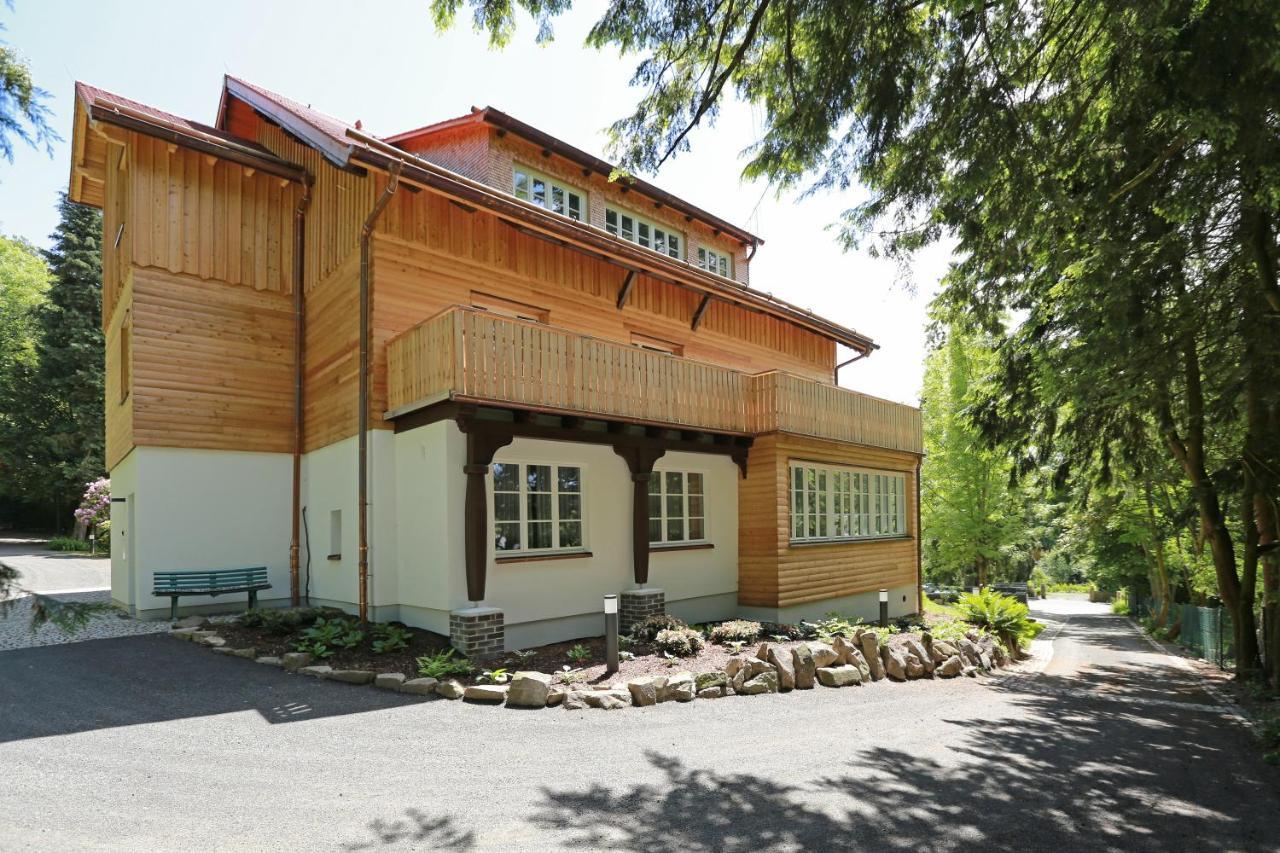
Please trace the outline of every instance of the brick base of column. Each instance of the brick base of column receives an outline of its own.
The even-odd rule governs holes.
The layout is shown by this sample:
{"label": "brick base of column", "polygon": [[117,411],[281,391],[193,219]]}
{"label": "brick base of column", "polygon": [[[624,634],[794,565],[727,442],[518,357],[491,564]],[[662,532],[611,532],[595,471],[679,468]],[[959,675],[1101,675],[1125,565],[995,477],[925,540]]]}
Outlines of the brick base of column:
{"label": "brick base of column", "polygon": [[619,606],[620,624],[622,632],[629,633],[634,624],[650,616],[665,613],[665,594],[662,589],[652,588],[623,591],[619,597],[620,602]]}
{"label": "brick base of column", "polygon": [[481,606],[451,611],[449,621],[451,643],[461,654],[471,659],[481,660],[501,655],[505,650],[504,612],[498,608]]}

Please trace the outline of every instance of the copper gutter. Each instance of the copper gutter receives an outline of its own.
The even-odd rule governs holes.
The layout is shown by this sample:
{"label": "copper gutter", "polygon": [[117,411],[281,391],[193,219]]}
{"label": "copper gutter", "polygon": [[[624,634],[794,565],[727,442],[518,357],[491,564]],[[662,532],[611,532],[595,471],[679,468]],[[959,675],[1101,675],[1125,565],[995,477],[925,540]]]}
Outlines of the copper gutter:
{"label": "copper gutter", "polygon": [[377,221],[389,203],[399,184],[400,164],[392,164],[387,185],[364,222],[360,237],[360,270],[359,289],[360,311],[359,362],[358,461],[358,534],[359,539],[358,580],[359,590],[358,613],[361,623],[368,621],[368,435],[369,423],[370,391],[371,284],[370,279],[370,240]]}
{"label": "copper gutter", "polygon": [[293,274],[292,278],[294,315],[294,410],[293,421],[291,542],[289,556],[291,605],[295,607],[301,604],[300,574],[301,459],[304,441],[304,361],[305,357],[304,274],[305,217],[310,201],[310,184],[304,181],[302,193],[294,217]]}

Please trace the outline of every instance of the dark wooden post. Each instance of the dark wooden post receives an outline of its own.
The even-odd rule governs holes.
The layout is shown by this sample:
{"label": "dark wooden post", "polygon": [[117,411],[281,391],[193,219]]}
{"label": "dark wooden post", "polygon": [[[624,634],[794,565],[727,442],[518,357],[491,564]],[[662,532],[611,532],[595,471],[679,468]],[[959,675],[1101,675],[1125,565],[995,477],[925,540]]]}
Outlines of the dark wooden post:
{"label": "dark wooden post", "polygon": [[514,440],[510,430],[492,429],[489,424],[459,417],[458,424],[467,437],[467,459],[463,469],[467,476],[464,510],[464,543],[465,565],[468,599],[477,605],[484,600],[487,568],[488,545],[490,540],[488,494],[485,481],[494,453]]}
{"label": "dark wooden post", "polygon": [[648,485],[653,474],[653,464],[665,454],[665,448],[649,445],[628,444],[614,446],[615,452],[625,460],[630,471],[633,484],[632,531],[633,572],[636,584],[642,586],[648,582],[649,554],[649,538]]}

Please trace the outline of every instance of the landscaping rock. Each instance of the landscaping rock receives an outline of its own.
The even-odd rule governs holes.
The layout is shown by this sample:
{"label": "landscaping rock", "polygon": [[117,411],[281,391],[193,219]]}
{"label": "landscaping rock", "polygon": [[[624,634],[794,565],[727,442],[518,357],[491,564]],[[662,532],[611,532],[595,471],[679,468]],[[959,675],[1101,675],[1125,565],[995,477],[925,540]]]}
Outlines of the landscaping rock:
{"label": "landscaping rock", "polygon": [[363,670],[346,669],[344,670],[333,670],[325,676],[329,680],[351,684],[364,685],[372,683],[377,675],[373,671]]}
{"label": "landscaping rock", "polygon": [[851,655],[855,650],[854,644],[849,640],[842,636],[836,636],[833,640],[831,645],[838,657],[834,665],[843,665],[851,663]]}
{"label": "landscaping rock", "polygon": [[975,642],[968,638],[960,640],[959,647],[962,655],[967,665],[978,667],[981,663],[981,654],[979,649]]}
{"label": "landscaping rock", "polygon": [[582,697],[588,707],[606,710],[615,710],[626,707],[632,704],[629,692],[625,690],[611,689],[605,690],[582,691]]}
{"label": "landscaping rock", "polygon": [[865,683],[871,680],[871,670],[867,661],[861,651],[856,649],[851,653],[849,664],[858,668],[860,673],[861,681]]}
{"label": "landscaping rock", "polygon": [[920,658],[914,653],[908,653],[906,656],[906,674],[908,679],[916,679],[924,677],[927,673],[924,665]]}
{"label": "landscaping rock", "polygon": [[315,677],[324,678],[334,671],[331,666],[325,665],[313,665],[300,668],[296,671],[300,674]]}
{"label": "landscaping rock", "polygon": [[886,675],[893,680],[902,681],[906,680],[907,674],[907,662],[902,650],[887,644],[881,651],[881,657]]}
{"label": "landscaping rock", "polygon": [[575,690],[571,690],[566,693],[565,697],[562,701],[562,707],[566,710],[579,710],[587,708],[585,697],[587,691]]}
{"label": "landscaping rock", "polygon": [[732,679],[744,666],[744,661],[739,658],[731,658],[725,665],[724,671],[728,679]]}
{"label": "landscaping rock", "polygon": [[462,698],[464,690],[461,684],[453,679],[436,683],[435,690],[437,694],[447,699],[453,700]]}
{"label": "landscaping rock", "polygon": [[792,649],[792,664],[794,672],[795,684],[796,689],[813,689],[816,677],[816,664],[810,647],[804,643]]}
{"label": "landscaping rock", "polygon": [[787,692],[795,688],[796,684],[795,668],[791,651],[774,646],[769,649],[767,661],[773,665],[778,675],[778,685],[780,691]]}
{"label": "landscaping rock", "polygon": [[214,647],[211,651],[215,654],[224,655],[228,656],[235,650],[231,648],[227,647]]}
{"label": "landscaping rock", "polygon": [[463,692],[463,699],[470,702],[499,703],[505,700],[508,694],[507,685],[482,684],[468,685]]}
{"label": "landscaping rock", "polygon": [[412,695],[430,695],[438,692],[437,687],[439,683],[436,678],[423,678],[408,679],[399,685],[399,692]]}
{"label": "landscaping rock", "polygon": [[508,706],[541,708],[546,706],[553,676],[535,671],[519,671],[513,675],[508,689],[507,702]]}
{"label": "landscaping rock", "polygon": [[734,691],[741,695],[752,695],[778,692],[778,676],[776,670],[771,667],[766,671],[761,672],[757,675],[744,681],[741,687]]}
{"label": "landscaping rock", "polygon": [[866,631],[860,636],[859,641],[864,658],[867,662],[872,680],[879,681],[885,677],[885,672],[880,653],[878,636],[873,632]]}
{"label": "landscaping rock", "polygon": [[722,698],[726,695],[721,687],[715,687],[699,690],[696,694],[698,698],[705,699],[709,699]]}
{"label": "landscaping rock", "polygon": [[904,644],[908,651],[915,656],[923,667],[925,673],[928,674],[933,672],[935,665],[931,655],[922,642],[914,636],[909,636],[905,638]]}
{"label": "landscaping rock", "polygon": [[562,686],[552,686],[548,692],[546,706],[553,707],[562,704],[568,694],[568,690]]}
{"label": "landscaping rock", "polygon": [[767,661],[769,657],[769,651],[771,647],[768,642],[762,642],[757,649],[756,658],[763,661]]}
{"label": "landscaping rock", "polygon": [[283,668],[289,671],[299,670],[310,665],[313,659],[311,654],[303,652],[290,652],[283,655],[282,659],[282,664]]}
{"label": "landscaping rock", "polygon": [[856,666],[848,664],[829,667],[822,667],[817,669],[817,680],[826,687],[839,687],[860,684],[862,680],[860,670]]}
{"label": "landscaping rock", "polygon": [[256,659],[256,648],[245,648],[229,649],[228,654],[235,657],[252,660]]}
{"label": "landscaping rock", "polygon": [[199,630],[195,628],[184,628],[180,629],[172,629],[169,633],[170,636],[184,641],[192,641],[194,638],[194,634]]}
{"label": "landscaping rock", "polygon": [[964,677],[976,678],[979,670],[978,667],[972,666],[964,666],[961,673]]}
{"label": "landscaping rock", "polygon": [[744,669],[746,681],[754,678],[763,673],[770,672],[777,673],[773,666],[767,661],[756,658],[747,661]]}
{"label": "landscaping rock", "polygon": [[980,665],[985,670],[989,670],[993,669],[991,657],[984,651],[980,651],[979,656]]}
{"label": "landscaping rock", "polygon": [[705,691],[713,689],[720,691],[721,696],[725,693],[729,684],[729,680],[725,673],[721,672],[708,672],[706,673],[701,673],[695,676],[695,686],[698,692],[699,696]]}
{"label": "landscaping rock", "polygon": [[959,650],[946,641],[935,641],[930,645],[930,653],[935,665],[940,665],[951,657],[955,656],[959,654]]}
{"label": "landscaping rock", "polygon": [[194,641],[199,644],[211,647],[220,647],[225,645],[225,639],[220,636],[215,632],[211,631],[196,631],[192,636]]}
{"label": "landscaping rock", "polygon": [[662,675],[653,675],[636,678],[626,684],[634,706],[648,706],[656,704],[659,700],[659,693],[666,685],[668,678]]}
{"label": "landscaping rock", "polygon": [[685,702],[693,700],[696,694],[695,680],[692,673],[686,671],[677,673],[669,677],[666,684],[658,690],[658,702],[672,701]]}
{"label": "landscaping rock", "polygon": [[375,687],[395,691],[400,691],[407,679],[405,673],[395,672],[387,672],[377,674],[373,682]]}
{"label": "landscaping rock", "polygon": [[740,691],[746,680],[746,669],[744,667],[739,669],[730,680],[730,686],[735,693]]}
{"label": "landscaping rock", "polygon": [[276,656],[263,656],[255,659],[256,663],[272,666],[280,667],[282,664],[281,658]]}
{"label": "landscaping rock", "polygon": [[996,643],[993,650],[993,659],[997,666],[1003,667],[1008,665],[1012,662],[1008,653],[1002,644]]}
{"label": "landscaping rock", "polygon": [[952,678],[960,675],[964,666],[963,662],[958,654],[949,657],[938,666],[935,672],[939,676],[945,678]]}
{"label": "landscaping rock", "polygon": [[839,656],[831,646],[820,642],[813,642],[808,644],[815,663],[815,667],[821,667],[834,665],[838,662]]}
{"label": "landscaping rock", "polygon": [[190,615],[180,619],[173,623],[173,629],[203,629],[210,624],[208,618],[198,615]]}

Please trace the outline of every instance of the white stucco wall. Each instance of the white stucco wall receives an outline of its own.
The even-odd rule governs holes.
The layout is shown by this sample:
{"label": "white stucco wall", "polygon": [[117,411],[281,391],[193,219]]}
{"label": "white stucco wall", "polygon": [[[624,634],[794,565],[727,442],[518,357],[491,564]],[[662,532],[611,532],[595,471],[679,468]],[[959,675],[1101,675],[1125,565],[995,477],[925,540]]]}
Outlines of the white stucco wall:
{"label": "white stucco wall", "polygon": [[[145,616],[167,616],[170,599],[151,595],[154,571],[267,566],[272,589],[259,594],[260,603],[289,597],[288,562],[291,496],[291,457],[287,454],[143,447],[137,447],[112,471],[113,495],[128,498],[126,503],[113,503],[113,535],[132,538],[132,553],[126,548],[123,558],[112,557],[113,597]],[[217,609],[242,609],[246,598],[239,593],[215,597],[181,597],[180,608],[196,609],[213,605]],[[115,520],[131,516],[132,531],[127,521],[118,535]]]}
{"label": "white stucco wall", "polygon": [[[631,480],[626,464],[609,446],[519,438],[498,452],[495,461],[578,465],[583,469],[585,548],[592,556],[569,559],[498,562],[490,551],[485,604],[504,610],[509,648],[596,634],[600,631],[602,596],[634,587],[631,559]],[[396,513],[399,529],[399,575],[400,619],[447,634],[447,612],[468,606],[462,533],[466,478],[462,470],[466,439],[452,422],[440,422],[395,436]],[[726,458],[709,454],[673,453],[662,458],[657,470],[701,471],[706,476],[707,535],[714,548],[651,554],[649,585],[664,588],[669,611],[694,620],[732,617],[736,608],[737,572],[737,466]]]}
{"label": "white stucco wall", "polygon": [[113,498],[111,506],[111,597],[116,604],[127,609],[132,608],[137,601],[133,544],[132,508],[136,506],[134,499],[137,486],[136,450],[131,452],[110,471]]}

